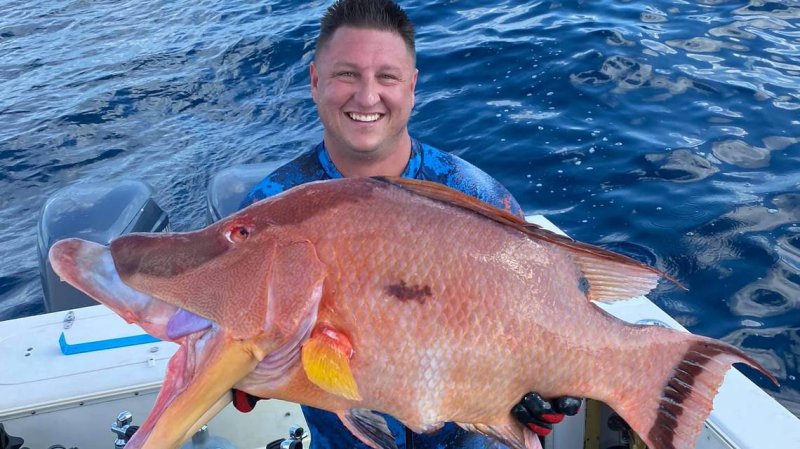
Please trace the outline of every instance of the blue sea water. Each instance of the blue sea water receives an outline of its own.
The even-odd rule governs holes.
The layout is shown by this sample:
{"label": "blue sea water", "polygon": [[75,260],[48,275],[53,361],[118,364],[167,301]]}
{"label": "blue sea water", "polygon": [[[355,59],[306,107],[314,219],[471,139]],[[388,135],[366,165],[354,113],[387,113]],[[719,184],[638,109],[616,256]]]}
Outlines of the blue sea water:
{"label": "blue sea water", "polygon": [[[423,141],[453,152],[485,169],[508,187],[528,213],[543,213],[575,238],[625,253],[665,270],[690,289],[687,293],[665,283],[649,296],[693,332],[716,337],[742,348],[779,377],[782,388],[770,388],[761,376],[745,371],[790,410],[800,416],[800,17],[800,1],[507,1],[452,0],[443,2],[401,1],[417,26],[419,79],[411,132]],[[83,1],[0,1],[0,320],[44,312],[36,256],[36,223],[41,206],[51,193],[71,183],[142,179],[156,188],[156,201],[169,213],[174,230],[197,229],[205,224],[205,187],[211,174],[234,164],[280,160],[294,156],[321,140],[321,129],[309,94],[308,63],[312,59],[318,21],[329,1]]]}

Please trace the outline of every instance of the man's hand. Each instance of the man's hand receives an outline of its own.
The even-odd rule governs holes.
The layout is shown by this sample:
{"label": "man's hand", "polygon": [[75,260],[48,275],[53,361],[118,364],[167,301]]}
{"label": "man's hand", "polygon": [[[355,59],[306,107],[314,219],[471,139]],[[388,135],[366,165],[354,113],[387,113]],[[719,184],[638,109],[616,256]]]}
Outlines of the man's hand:
{"label": "man's hand", "polygon": [[240,412],[247,413],[253,410],[255,406],[258,401],[264,399],[249,394],[240,390],[233,389],[233,403],[236,409]]}
{"label": "man's hand", "polygon": [[552,425],[561,422],[565,415],[573,416],[579,411],[583,399],[566,396],[555,399],[551,402],[544,399],[538,393],[530,392],[524,396],[520,402],[511,410],[514,417],[538,435],[543,437],[549,435],[552,430]]}

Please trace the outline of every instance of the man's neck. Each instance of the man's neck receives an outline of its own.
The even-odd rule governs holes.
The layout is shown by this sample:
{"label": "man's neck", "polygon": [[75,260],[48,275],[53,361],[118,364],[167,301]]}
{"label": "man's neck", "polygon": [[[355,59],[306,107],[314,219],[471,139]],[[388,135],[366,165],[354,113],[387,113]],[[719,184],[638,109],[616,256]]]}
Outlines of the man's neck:
{"label": "man's neck", "polygon": [[404,171],[410,158],[411,152],[411,141],[410,136],[406,134],[398,148],[391,149],[384,154],[356,155],[344,152],[339,152],[326,146],[329,156],[339,172],[345,177],[393,176],[400,176]]}

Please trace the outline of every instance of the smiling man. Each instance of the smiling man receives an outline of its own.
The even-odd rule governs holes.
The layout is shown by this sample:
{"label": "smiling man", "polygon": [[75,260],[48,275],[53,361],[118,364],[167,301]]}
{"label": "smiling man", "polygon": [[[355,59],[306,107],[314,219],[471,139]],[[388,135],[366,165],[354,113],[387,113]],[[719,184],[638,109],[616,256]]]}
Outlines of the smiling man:
{"label": "smiling man", "polygon": [[409,135],[408,122],[414,105],[417,76],[414,29],[405,12],[391,0],[341,0],[334,3],[323,17],[314,60],[310,66],[311,92],[324,128],[323,142],[271,173],[250,192],[242,203],[242,207],[305,182],[316,180],[358,176],[399,176],[440,182],[516,214],[522,214],[519,204],[503,186],[487,174],[464,160],[418,141]]}
{"label": "smiling man", "polygon": [[[464,160],[418,141],[409,135],[408,122],[414,105],[417,74],[413,26],[403,10],[391,0],[338,0],[330,7],[323,18],[314,61],[310,65],[311,92],[324,128],[323,142],[271,173],[250,192],[242,203],[243,207],[306,182],[345,177],[368,176],[398,176],[439,182],[521,216],[523,211],[508,190],[487,174]],[[453,424],[447,424],[439,431],[425,435],[412,434],[396,419],[386,418],[398,446],[419,449],[495,447],[496,443],[482,436],[469,433]],[[559,398],[551,403],[530,392],[509,412],[539,435],[544,435],[567,414],[576,414],[581,402],[574,398]],[[311,433],[312,449],[365,447],[344,426],[335,414],[309,407],[302,407]],[[257,399],[235,390],[235,406],[244,412],[252,409]]]}

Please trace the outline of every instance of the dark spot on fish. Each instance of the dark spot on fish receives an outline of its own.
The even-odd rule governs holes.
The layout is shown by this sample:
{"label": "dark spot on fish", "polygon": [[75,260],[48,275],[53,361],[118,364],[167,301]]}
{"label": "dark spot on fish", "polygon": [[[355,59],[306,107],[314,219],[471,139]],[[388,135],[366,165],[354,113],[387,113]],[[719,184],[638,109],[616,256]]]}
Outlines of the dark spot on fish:
{"label": "dark spot on fish", "polygon": [[386,287],[387,293],[402,301],[414,300],[421,304],[425,303],[426,299],[432,296],[432,291],[429,285],[422,286],[418,285],[407,285],[405,281],[401,280],[399,283],[393,284]]}
{"label": "dark spot on fish", "polygon": [[584,295],[588,295],[588,293],[590,289],[590,284],[588,280],[585,276],[581,276],[583,277],[580,277],[578,286],[580,290]]}

